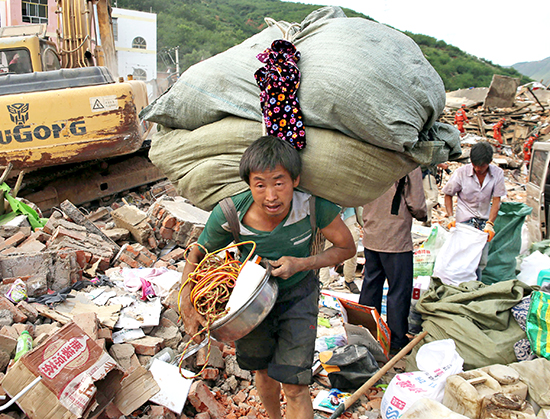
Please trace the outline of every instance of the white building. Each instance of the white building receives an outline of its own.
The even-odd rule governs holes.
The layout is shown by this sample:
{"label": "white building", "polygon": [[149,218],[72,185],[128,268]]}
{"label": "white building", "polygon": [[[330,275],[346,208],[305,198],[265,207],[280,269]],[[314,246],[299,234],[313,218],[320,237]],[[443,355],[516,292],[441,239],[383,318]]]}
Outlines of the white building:
{"label": "white building", "polygon": [[113,8],[112,13],[113,27],[118,64],[118,74],[125,78],[129,75],[133,75],[134,79],[146,81],[154,81],[157,77],[157,17],[155,13],[150,13],[125,9]]}

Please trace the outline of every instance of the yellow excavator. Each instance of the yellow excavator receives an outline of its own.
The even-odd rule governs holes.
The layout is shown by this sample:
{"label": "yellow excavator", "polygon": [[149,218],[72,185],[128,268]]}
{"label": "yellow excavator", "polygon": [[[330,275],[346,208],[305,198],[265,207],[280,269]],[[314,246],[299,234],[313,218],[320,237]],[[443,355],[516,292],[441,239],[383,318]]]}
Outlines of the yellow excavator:
{"label": "yellow excavator", "polygon": [[142,81],[118,79],[116,55],[109,0],[57,0],[58,27],[56,44],[46,34],[46,24],[24,25],[0,28],[0,166],[13,165],[13,175],[25,170],[24,187],[21,194],[45,211],[68,199],[76,205],[97,199],[163,178],[162,174],[148,160],[145,154],[128,157],[142,149],[150,129],[148,124],[140,120],[138,114],[148,103],[146,84]]}

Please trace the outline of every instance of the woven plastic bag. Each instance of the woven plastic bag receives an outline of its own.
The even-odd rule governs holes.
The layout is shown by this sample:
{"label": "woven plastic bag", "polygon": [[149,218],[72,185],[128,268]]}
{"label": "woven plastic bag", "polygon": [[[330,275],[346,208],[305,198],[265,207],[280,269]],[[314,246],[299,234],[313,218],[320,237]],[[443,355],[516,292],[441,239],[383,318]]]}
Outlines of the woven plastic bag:
{"label": "woven plastic bag", "polygon": [[[209,211],[222,199],[247,190],[249,186],[239,177],[239,163],[244,150],[262,134],[262,123],[235,117],[229,117],[192,131],[166,129],[153,135],[149,158],[176,187],[178,193],[200,208]],[[336,131],[306,127],[308,146],[300,152],[303,164],[299,188],[345,207],[359,207],[375,199],[386,191],[393,183],[413,170],[418,165],[407,156],[352,139]]]}
{"label": "woven plastic bag", "polygon": [[[445,90],[441,78],[412,39],[397,30],[364,18],[347,18],[340,8],[332,6],[315,10],[290,32],[290,39],[301,54],[298,66],[302,75],[298,95],[306,126],[336,130],[352,138],[384,148],[409,154],[419,165],[446,161],[461,154],[459,132],[453,126],[436,122],[445,105]],[[270,46],[274,40],[283,38],[282,28],[286,30],[291,26],[288,22],[270,20],[267,28],[236,46],[194,65],[184,72],[172,88],[143,110],[140,117],[167,127],[193,130],[231,115],[261,122],[260,92],[253,75],[263,64],[255,57]]]}
{"label": "woven plastic bag", "polygon": [[526,332],[531,345],[532,350],[538,355],[547,359],[550,360],[550,338],[549,334],[550,324],[550,294],[539,291],[534,291],[531,295],[531,301],[527,317],[527,323]]}

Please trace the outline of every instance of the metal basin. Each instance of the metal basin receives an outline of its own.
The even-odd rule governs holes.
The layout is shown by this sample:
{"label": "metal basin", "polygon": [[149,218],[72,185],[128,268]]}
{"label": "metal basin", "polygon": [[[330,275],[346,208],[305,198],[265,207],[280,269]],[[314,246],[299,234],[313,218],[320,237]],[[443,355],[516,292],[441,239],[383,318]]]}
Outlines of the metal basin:
{"label": "metal basin", "polygon": [[212,326],[210,330],[212,337],[218,341],[223,342],[232,342],[245,336],[249,333],[264,320],[275,304],[278,294],[278,285],[276,279],[270,276],[272,266],[268,265],[266,272],[262,280],[247,302],[240,308],[236,311],[216,321]]}

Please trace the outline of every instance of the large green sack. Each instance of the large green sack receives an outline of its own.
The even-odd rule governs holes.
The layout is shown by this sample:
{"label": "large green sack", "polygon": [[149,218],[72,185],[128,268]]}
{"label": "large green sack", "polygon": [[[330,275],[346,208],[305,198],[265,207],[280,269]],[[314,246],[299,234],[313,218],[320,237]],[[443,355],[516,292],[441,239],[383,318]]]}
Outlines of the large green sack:
{"label": "large green sack", "polygon": [[510,309],[532,292],[532,288],[518,280],[499,282],[492,285],[486,285],[478,281],[465,282],[457,286],[445,285],[437,278],[433,278],[429,290],[425,292],[415,306],[423,318],[422,328],[429,333],[414,349],[411,355],[407,357],[407,371],[416,371],[415,354],[422,345],[436,340],[451,339],[455,341],[457,351],[464,360],[464,371],[494,364],[508,364],[517,361],[513,345],[521,339],[525,339],[526,335],[513,316]]}
{"label": "large green sack", "polygon": [[481,281],[485,284],[489,285],[497,282],[509,280],[516,278],[516,257],[519,255],[521,247],[521,232],[525,217],[531,213],[532,208],[523,203],[515,202],[502,202],[494,225],[495,235],[489,245],[489,249],[487,265],[483,271]]}
{"label": "large green sack", "polygon": [[[298,25],[290,30],[290,39],[302,55],[297,64],[301,72],[301,80],[298,95],[306,126],[336,130],[352,138],[384,148],[409,154],[418,164],[433,164],[437,161],[425,161],[425,150],[417,150],[419,143],[431,140],[429,145],[447,156],[436,159],[440,162],[461,156],[459,131],[451,125],[436,122],[444,108],[446,99],[444,85],[440,77],[411,38],[387,26],[362,18],[347,18],[340,8],[332,6],[315,10]],[[140,115],[144,119],[172,128],[193,130],[232,115],[261,122],[260,90],[255,81],[254,74],[263,64],[255,57],[284,35],[279,28],[289,29],[289,22],[272,22],[267,28],[236,46],[194,65],[184,72],[172,88],[143,110]]]}
{"label": "large green sack", "polygon": [[[200,208],[209,211],[222,199],[246,190],[248,186],[239,177],[239,163],[244,150],[254,141],[262,135],[262,123],[235,117],[229,117],[192,131],[164,129],[153,135],[149,156],[152,161],[176,187],[178,193]],[[299,188],[346,207],[359,207],[381,196],[393,183],[414,169],[417,165],[410,157],[355,140],[335,131],[305,127],[309,145],[300,152],[303,164]]]}

